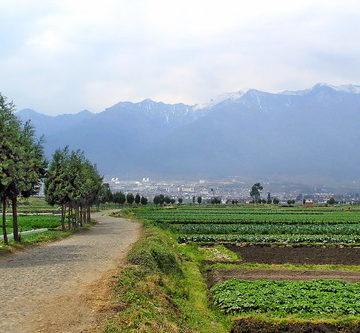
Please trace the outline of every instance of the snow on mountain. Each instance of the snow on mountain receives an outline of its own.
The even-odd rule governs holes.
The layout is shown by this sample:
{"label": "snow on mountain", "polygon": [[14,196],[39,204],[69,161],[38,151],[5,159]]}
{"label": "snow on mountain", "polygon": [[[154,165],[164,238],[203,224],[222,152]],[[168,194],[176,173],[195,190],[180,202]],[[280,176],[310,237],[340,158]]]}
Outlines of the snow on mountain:
{"label": "snow on mountain", "polygon": [[227,93],[221,94],[213,98],[208,102],[207,103],[197,104],[194,109],[198,110],[201,109],[208,109],[214,107],[214,106],[226,101],[235,101],[240,99],[248,90],[247,89],[245,90],[241,90],[234,92]]}

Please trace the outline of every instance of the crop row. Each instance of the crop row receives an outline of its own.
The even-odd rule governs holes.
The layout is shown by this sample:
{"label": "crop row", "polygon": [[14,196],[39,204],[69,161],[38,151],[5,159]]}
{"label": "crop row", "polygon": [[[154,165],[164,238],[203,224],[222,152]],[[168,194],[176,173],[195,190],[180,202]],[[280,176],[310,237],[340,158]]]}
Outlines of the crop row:
{"label": "crop row", "polygon": [[145,213],[135,212],[138,217],[158,222],[177,223],[279,223],[277,222],[284,223],[360,223],[360,214],[339,213],[323,214],[319,215],[307,214],[245,214],[197,214],[189,212],[185,213],[177,213],[153,212]]}
{"label": "crop row", "polygon": [[215,304],[226,313],[238,314],[265,313],[280,314],[317,315],[329,317],[340,315],[356,315],[360,314],[360,283],[349,284],[344,281],[336,280],[289,281],[248,281],[233,279],[220,284],[215,285],[211,290]]}
{"label": "crop row", "polygon": [[307,243],[338,244],[360,244],[360,235],[317,235],[295,234],[272,234],[270,235],[252,234],[202,234],[200,235],[179,235],[178,240],[180,243],[193,242],[225,242],[248,243],[282,243],[286,244]]}
{"label": "crop row", "polygon": [[150,220],[158,223],[181,224],[208,224],[206,223],[215,224],[255,224],[253,223],[262,224],[282,223],[293,224],[353,224],[360,223],[360,217],[352,218],[333,218],[335,219],[327,218],[318,219],[310,218],[296,218],[292,217],[286,218],[255,217],[238,217],[236,218],[168,218],[155,218]]}
{"label": "crop row", "polygon": [[179,225],[169,225],[170,229],[175,232],[182,234],[227,234],[231,233],[242,234],[292,234],[315,235],[360,235],[360,224],[333,224],[329,225],[325,224],[181,224]]}

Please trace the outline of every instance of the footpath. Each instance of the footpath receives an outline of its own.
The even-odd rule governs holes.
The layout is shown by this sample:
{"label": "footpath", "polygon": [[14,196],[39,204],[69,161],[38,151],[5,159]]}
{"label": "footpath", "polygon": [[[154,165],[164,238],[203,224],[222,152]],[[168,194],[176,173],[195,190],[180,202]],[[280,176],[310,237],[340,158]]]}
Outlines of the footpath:
{"label": "footpath", "polygon": [[99,324],[104,318],[109,302],[110,292],[115,280],[114,274],[119,271],[132,244],[140,237],[141,224],[124,219],[105,216],[110,211],[105,211],[91,215],[93,219],[97,220],[98,224],[88,230],[73,235],[67,238],[21,252],[0,257],[0,297],[1,301],[0,312],[0,333],[55,332],[67,333],[74,332],[96,332]]}

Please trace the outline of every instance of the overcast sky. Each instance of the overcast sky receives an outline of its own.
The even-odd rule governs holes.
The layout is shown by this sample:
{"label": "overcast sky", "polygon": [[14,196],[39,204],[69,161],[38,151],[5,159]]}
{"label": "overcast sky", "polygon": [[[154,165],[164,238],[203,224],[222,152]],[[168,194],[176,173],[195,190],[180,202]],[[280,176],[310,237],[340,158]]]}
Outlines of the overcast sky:
{"label": "overcast sky", "polygon": [[349,0],[245,0],[100,0],[0,0],[0,92],[13,100],[19,109],[28,107],[47,114],[72,113],[85,109],[97,112],[120,101],[140,101],[147,98],[170,103],[182,102],[192,104],[204,102],[221,93],[235,91],[248,87],[269,91],[307,88],[318,82],[326,82],[332,84],[359,83],[360,71],[360,2]]}

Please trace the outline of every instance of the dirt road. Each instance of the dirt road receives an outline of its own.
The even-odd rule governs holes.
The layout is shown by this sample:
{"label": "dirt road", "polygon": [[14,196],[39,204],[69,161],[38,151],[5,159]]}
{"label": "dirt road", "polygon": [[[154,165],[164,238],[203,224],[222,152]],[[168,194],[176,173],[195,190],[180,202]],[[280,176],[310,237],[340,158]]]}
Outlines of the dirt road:
{"label": "dirt road", "polygon": [[141,229],[140,224],[123,219],[103,216],[105,212],[95,214],[91,217],[99,221],[97,225],[88,230],[44,246],[37,247],[21,253],[0,257],[0,333],[53,332],[94,332],[99,322],[104,319],[104,315],[108,302],[112,283],[116,280],[113,275],[121,268],[127,252],[131,246],[140,236]]}

